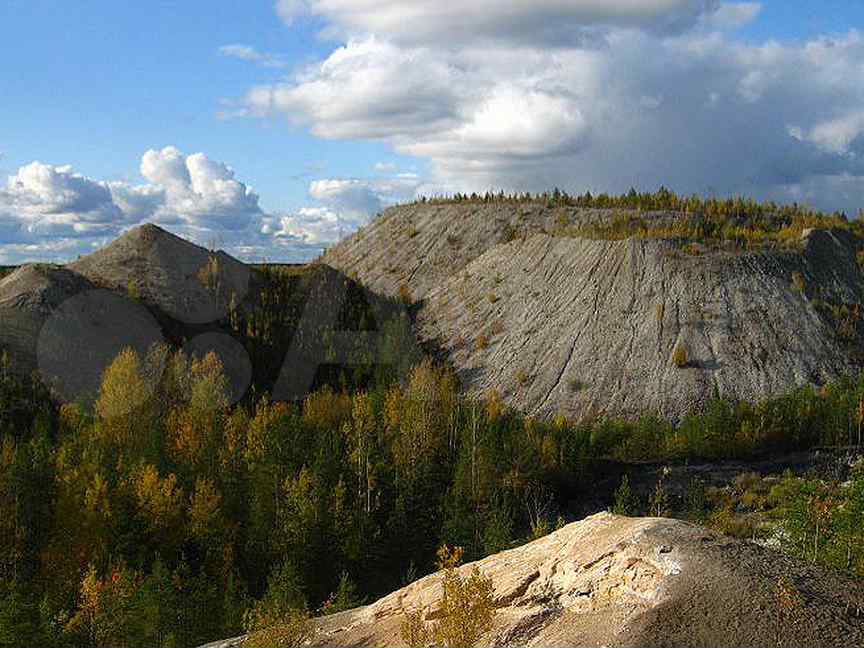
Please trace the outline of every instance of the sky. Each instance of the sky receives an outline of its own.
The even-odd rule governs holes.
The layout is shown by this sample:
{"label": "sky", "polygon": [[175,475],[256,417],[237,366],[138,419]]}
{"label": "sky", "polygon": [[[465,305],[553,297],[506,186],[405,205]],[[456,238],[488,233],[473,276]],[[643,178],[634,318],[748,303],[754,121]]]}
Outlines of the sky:
{"label": "sky", "polygon": [[484,190],[541,191],[557,187],[573,192],[653,190],[663,185],[682,193],[750,196],[857,214],[864,201],[864,1],[580,0],[278,0],[153,2],[0,0],[0,217],[0,263],[67,261],[92,251],[139,223],[153,222],[201,244],[220,247],[248,261],[303,261],[313,257],[390,205],[425,195]]}

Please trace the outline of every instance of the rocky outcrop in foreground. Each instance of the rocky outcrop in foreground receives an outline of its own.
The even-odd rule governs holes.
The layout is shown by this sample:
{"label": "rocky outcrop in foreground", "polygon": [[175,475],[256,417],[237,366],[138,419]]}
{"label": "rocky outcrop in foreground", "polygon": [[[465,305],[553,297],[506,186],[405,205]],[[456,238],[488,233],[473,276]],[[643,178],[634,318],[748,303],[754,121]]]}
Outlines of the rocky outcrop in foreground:
{"label": "rocky outcrop in foreground", "polygon": [[[483,645],[496,646],[837,646],[864,645],[864,599],[851,580],[793,560],[767,548],[725,537],[697,526],[670,519],[623,517],[601,512],[528,544],[462,567],[466,574],[475,564],[493,580],[497,609],[494,628],[484,639]],[[441,574],[432,574],[367,606],[315,620],[319,631],[316,646],[403,646],[400,631],[403,611],[421,609],[433,619],[441,592]],[[781,581],[800,596],[801,605],[785,606],[778,585]],[[241,638],[214,644],[209,648],[225,648],[242,645]]]}

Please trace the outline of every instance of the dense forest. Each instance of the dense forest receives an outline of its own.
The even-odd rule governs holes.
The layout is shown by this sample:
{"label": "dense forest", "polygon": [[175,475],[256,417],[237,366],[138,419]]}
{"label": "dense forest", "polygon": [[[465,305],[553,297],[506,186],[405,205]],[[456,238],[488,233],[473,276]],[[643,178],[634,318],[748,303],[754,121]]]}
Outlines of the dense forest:
{"label": "dense forest", "polygon": [[[816,390],[809,387],[758,405],[715,401],[704,414],[687,417],[678,427],[649,417],[639,421],[539,422],[507,410],[494,392],[478,402],[459,397],[455,375],[429,359],[422,360],[404,377],[382,375],[357,389],[348,376],[340,390],[325,385],[297,405],[271,401],[265,394],[230,406],[228,381],[216,356],[192,359],[160,345],[143,357],[128,349],[106,370],[95,401],[58,406],[37,379],[18,375],[4,359],[0,379],[0,646],[187,646],[241,633],[247,620],[271,607],[329,613],[372,599],[432,570],[439,545],[463,546],[466,559],[476,558],[544,534],[570,519],[606,461],[679,461],[754,456],[764,452],[859,442],[864,411],[864,381],[844,381]],[[784,547],[809,559],[860,572],[864,567],[864,545],[856,519],[864,512],[864,475],[854,470],[852,480],[788,477],[765,493],[755,481],[745,484],[736,501],[727,494],[715,503],[696,489],[682,506],[663,498],[662,483],[649,501],[637,501],[622,483],[613,505],[622,512],[680,515],[728,526],[730,510],[762,500],[785,527]]]}

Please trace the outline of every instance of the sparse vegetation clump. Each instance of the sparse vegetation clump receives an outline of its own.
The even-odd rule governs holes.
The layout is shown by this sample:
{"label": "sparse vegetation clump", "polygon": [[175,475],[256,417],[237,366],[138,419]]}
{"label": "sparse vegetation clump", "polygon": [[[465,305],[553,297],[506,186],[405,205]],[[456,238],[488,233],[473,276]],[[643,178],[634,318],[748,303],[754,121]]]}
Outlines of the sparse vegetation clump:
{"label": "sparse vegetation clump", "polygon": [[197,277],[199,284],[215,297],[221,296],[223,276],[222,275],[222,268],[218,257],[214,254],[210,254],[206,263],[198,271]]}
{"label": "sparse vegetation clump", "polygon": [[568,389],[572,392],[578,392],[584,389],[587,385],[583,381],[575,377],[571,377],[567,382]]}
{"label": "sparse vegetation clump", "polygon": [[[706,198],[697,195],[681,196],[662,186],[657,192],[639,192],[634,189],[619,195],[585,193],[580,195],[571,195],[558,189],[538,194],[525,193],[507,194],[503,193],[466,194],[420,199],[421,203],[517,204],[538,203],[551,208],[596,209],[618,211],[611,219],[573,225],[566,211],[559,211],[555,218],[555,234],[610,240],[629,238],[671,239],[683,242],[685,252],[701,254],[702,248],[686,244],[728,243],[740,248],[758,248],[766,245],[787,246],[797,244],[807,228],[838,228],[848,230],[862,238],[864,223],[848,220],[843,212],[827,214],[797,203],[779,204],[771,201],[761,202],[746,197]],[[518,235],[508,227],[504,236],[505,241],[513,240]],[[674,215],[673,219],[658,217],[664,213]]]}
{"label": "sparse vegetation clump", "polygon": [[775,602],[775,622],[776,644],[779,648],[786,645],[781,638],[784,634],[788,634],[806,621],[804,613],[804,599],[799,590],[786,575],[779,577],[774,588]]}
{"label": "sparse vegetation clump", "polygon": [[792,285],[794,289],[802,294],[805,294],[807,286],[806,281],[802,273],[795,271],[792,275]]}
{"label": "sparse vegetation clump", "polygon": [[673,363],[677,368],[682,369],[687,367],[689,363],[689,355],[686,347],[682,345],[677,345],[673,351],[672,359]]}
{"label": "sparse vegetation clump", "polygon": [[141,289],[137,281],[130,280],[127,285],[127,294],[129,298],[134,300],[139,301],[142,297]]}
{"label": "sparse vegetation clump", "polygon": [[246,632],[247,636],[243,643],[244,648],[299,648],[308,644],[315,636],[315,629],[307,611],[300,609],[294,609],[281,612],[254,609],[247,617]]}
{"label": "sparse vegetation clump", "polygon": [[407,284],[402,284],[399,288],[399,296],[403,304],[410,306],[414,304],[414,297],[412,292],[410,288]]}
{"label": "sparse vegetation clump", "polygon": [[503,232],[502,237],[503,242],[507,243],[511,242],[515,240],[519,237],[519,232],[517,228],[512,225],[508,223],[509,224],[505,224]]}

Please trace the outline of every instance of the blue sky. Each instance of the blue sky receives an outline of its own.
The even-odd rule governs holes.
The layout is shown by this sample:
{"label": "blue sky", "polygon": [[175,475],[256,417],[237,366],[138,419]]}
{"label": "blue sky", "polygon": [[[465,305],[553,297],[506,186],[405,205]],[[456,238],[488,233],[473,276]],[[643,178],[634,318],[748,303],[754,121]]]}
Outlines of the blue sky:
{"label": "blue sky", "polygon": [[187,152],[203,151],[215,159],[230,161],[259,192],[266,208],[293,209],[304,205],[308,183],[294,178],[315,169],[346,176],[368,168],[388,154],[386,146],[316,140],[301,129],[290,129],[284,124],[247,120],[219,120],[220,100],[241,96],[251,83],[277,79],[286,70],[262,68],[218,54],[221,46],[234,43],[253,43],[262,50],[278,52],[289,65],[301,65],[326,56],[332,48],[317,38],[314,21],[288,28],[278,19],[271,2],[82,2],[64,3],[46,0],[4,0],[0,5],[0,51],[8,63],[0,77],[3,100],[0,104],[0,149],[6,154],[0,164],[5,172],[34,160],[71,166],[93,177],[139,179],[138,164],[143,151],[172,144]]}
{"label": "blue sky", "polygon": [[864,3],[857,0],[734,2],[714,0],[542,0],[506,3],[478,0],[450,12],[431,0],[287,0],[255,2],[75,2],[3,0],[0,5],[0,217],[0,263],[34,259],[64,260],[85,253],[141,221],[152,220],[201,242],[218,238],[231,252],[247,258],[302,259],[310,256],[387,205],[425,193],[494,188],[540,190],[557,185],[574,191],[653,188],[662,183],[684,192],[742,193],[855,213],[864,200],[864,88]]}
{"label": "blue sky", "polygon": [[762,9],[759,19],[742,31],[745,36],[756,41],[762,41],[770,39],[789,40],[803,40],[826,34],[833,35],[845,33],[851,28],[864,28],[864,3],[859,0],[823,0],[817,3],[810,0],[768,0],[762,3]]}

